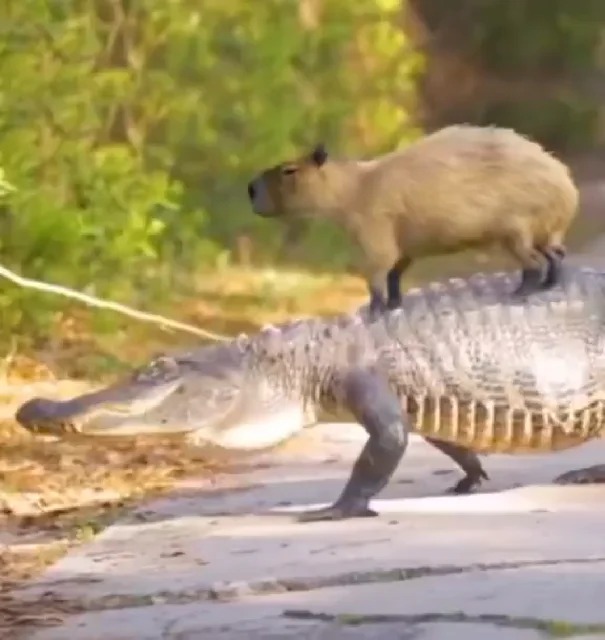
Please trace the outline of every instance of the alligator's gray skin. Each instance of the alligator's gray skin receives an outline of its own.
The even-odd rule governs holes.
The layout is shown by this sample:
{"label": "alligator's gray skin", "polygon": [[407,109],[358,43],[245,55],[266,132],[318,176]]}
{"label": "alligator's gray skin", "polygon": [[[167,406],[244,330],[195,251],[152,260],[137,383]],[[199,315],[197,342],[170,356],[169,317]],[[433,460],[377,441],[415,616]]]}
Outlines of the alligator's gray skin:
{"label": "alligator's gray skin", "polygon": [[[373,515],[368,501],[386,486],[404,453],[410,431],[418,432],[457,462],[467,474],[456,490],[466,491],[486,476],[475,453],[484,452],[514,453],[562,450],[599,436],[605,423],[605,272],[567,266],[559,286],[521,300],[513,295],[520,273],[479,274],[466,279],[453,279],[404,294],[401,307],[370,321],[366,309],[333,318],[304,320],[265,329],[255,336],[156,360],[117,385],[63,402],[34,398],[20,407],[15,417],[21,425],[32,431],[65,436],[71,432],[95,436],[132,435],[142,433],[181,433],[226,447],[251,448],[271,446],[322,418],[358,420],[370,436],[340,497],[328,508],[306,512],[302,520],[333,519]],[[600,464],[593,475],[590,470],[572,472],[560,481],[597,481],[604,470]]]}

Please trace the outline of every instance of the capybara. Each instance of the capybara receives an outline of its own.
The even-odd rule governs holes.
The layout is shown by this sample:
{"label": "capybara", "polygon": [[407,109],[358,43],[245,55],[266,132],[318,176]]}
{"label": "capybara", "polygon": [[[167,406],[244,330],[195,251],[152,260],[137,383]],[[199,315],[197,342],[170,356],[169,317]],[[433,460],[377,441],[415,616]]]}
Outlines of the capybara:
{"label": "capybara", "polygon": [[401,275],[418,257],[450,253],[473,247],[499,245],[522,266],[522,279],[514,294],[521,296],[552,287],[558,282],[561,262],[565,254],[564,237],[578,210],[579,193],[567,167],[537,143],[510,129],[490,126],[452,125],[430,134],[402,149],[369,160],[332,158],[323,144],[318,144],[311,152],[263,170],[247,186],[254,213],[266,217],[289,216],[312,216],[331,220],[345,228],[362,251],[364,262],[363,270],[368,283],[371,311],[376,312],[399,305]]}

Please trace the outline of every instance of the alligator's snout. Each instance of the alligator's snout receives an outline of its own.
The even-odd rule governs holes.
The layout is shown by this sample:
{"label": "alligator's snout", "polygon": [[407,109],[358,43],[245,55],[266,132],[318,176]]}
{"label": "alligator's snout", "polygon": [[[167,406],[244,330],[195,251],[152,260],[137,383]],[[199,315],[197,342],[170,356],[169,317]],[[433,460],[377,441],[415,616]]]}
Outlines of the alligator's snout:
{"label": "alligator's snout", "polygon": [[16,412],[15,417],[16,421],[23,427],[30,431],[42,434],[53,435],[62,435],[68,433],[76,433],[80,431],[79,427],[76,421],[67,418],[64,409],[64,403],[42,398],[34,398],[24,403]]}

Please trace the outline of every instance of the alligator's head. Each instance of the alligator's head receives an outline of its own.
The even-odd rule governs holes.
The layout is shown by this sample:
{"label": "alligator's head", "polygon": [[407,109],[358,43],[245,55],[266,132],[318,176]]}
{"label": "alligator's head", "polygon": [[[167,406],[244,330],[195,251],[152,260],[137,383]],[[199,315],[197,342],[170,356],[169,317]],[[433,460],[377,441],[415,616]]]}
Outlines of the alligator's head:
{"label": "alligator's head", "polygon": [[35,398],[23,404],[15,415],[20,425],[32,432],[63,437],[75,436],[110,437],[121,436],[187,434],[189,439],[198,443],[206,442],[230,449],[256,449],[273,446],[315,420],[299,400],[288,398],[270,384],[269,379],[252,372],[247,363],[247,342],[244,338],[222,345],[202,348],[182,356],[158,358],[123,381],[94,392],[81,395],[66,401]]}

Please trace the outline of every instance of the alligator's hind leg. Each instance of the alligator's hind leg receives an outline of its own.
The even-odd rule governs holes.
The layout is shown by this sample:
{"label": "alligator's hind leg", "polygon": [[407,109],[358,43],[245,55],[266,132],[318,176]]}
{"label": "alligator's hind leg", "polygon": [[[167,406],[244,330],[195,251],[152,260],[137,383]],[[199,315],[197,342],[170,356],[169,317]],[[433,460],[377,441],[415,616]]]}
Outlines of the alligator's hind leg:
{"label": "alligator's hind leg", "polygon": [[605,464],[598,464],[586,468],[569,471],[555,478],[554,483],[563,485],[568,484],[590,484],[605,483]]}
{"label": "alligator's hind leg", "polygon": [[468,493],[481,484],[482,479],[489,480],[489,477],[483,468],[479,459],[475,452],[460,445],[446,441],[437,440],[426,436],[425,440],[456,462],[466,474],[459,482],[448,490],[447,493],[462,494]]}
{"label": "alligator's hind leg", "polygon": [[348,372],[343,380],[344,402],[355,417],[368,432],[369,437],[361,453],[354,464],[350,477],[339,498],[329,507],[305,512],[298,518],[304,522],[375,516],[379,514],[369,508],[369,501],[386,486],[397,467],[407,447],[409,431],[407,421],[402,413],[400,404],[384,378],[369,370],[358,369]]}

